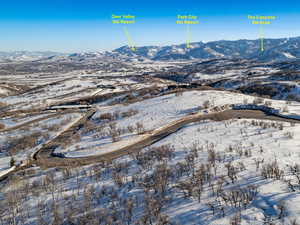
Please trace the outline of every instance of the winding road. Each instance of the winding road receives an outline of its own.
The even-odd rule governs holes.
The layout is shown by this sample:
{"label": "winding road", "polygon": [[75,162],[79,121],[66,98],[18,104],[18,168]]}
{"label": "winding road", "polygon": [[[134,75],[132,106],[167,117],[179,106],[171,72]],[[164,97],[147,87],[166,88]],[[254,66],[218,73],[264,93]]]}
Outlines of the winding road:
{"label": "winding road", "polygon": [[97,110],[95,109],[91,109],[84,114],[84,115],[55,137],[41,147],[41,148],[31,155],[31,160],[24,162],[21,166],[10,169],[8,173],[0,174],[0,181],[3,180],[16,172],[34,165],[40,166],[41,168],[62,167],[71,167],[87,165],[100,162],[111,161],[117,158],[136,152],[161,140],[171,134],[174,133],[186,125],[191,123],[205,120],[222,121],[232,119],[250,119],[267,120],[281,122],[285,122],[300,123],[300,119],[290,119],[278,115],[267,113],[261,110],[241,110],[227,109],[223,111],[207,113],[205,114],[200,112],[195,114],[186,116],[171,123],[143,135],[136,141],[134,141],[126,146],[110,152],[100,153],[96,155],[81,157],[66,157],[63,155],[54,154],[54,151],[59,147],[63,147],[66,143],[69,140],[83,127],[88,120],[90,120]]}
{"label": "winding road", "polygon": [[56,167],[79,166],[100,162],[112,160],[131,153],[139,151],[144,148],[151,145],[156,142],[175,132],[186,125],[195,122],[206,120],[220,121],[232,119],[252,119],[267,120],[281,122],[287,122],[300,123],[300,120],[284,118],[276,115],[268,114],[260,110],[238,110],[228,109],[224,111],[208,113],[209,114],[198,113],[193,115],[189,115],[181,119],[179,119],[171,123],[146,134],[143,134],[143,137],[137,141],[133,142],[128,145],[117,150],[101,154],[82,157],[75,157],[69,158],[62,155],[53,154],[56,148],[65,142],[66,138],[70,138],[71,135],[75,133],[79,126],[81,126],[94,114],[91,112],[87,113],[84,118],[65,132],[63,133],[50,143],[35,154],[34,159],[36,164],[42,167]]}

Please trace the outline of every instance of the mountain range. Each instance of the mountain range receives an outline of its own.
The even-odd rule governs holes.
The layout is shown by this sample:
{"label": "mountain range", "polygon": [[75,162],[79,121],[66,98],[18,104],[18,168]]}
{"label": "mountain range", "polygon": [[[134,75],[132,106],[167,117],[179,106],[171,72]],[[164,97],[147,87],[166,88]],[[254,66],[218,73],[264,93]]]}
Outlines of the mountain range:
{"label": "mountain range", "polygon": [[80,61],[80,62],[92,59],[94,60],[106,58],[114,58],[129,61],[133,61],[137,60],[141,61],[150,60],[182,60],[203,59],[201,60],[218,58],[241,59],[246,59],[269,62],[270,61],[288,61],[300,59],[300,37],[295,37],[291,38],[267,39],[263,40],[264,51],[261,50],[261,40],[245,40],[226,41],[226,40],[207,42],[195,42],[190,44],[190,48],[186,48],[186,44],[163,46],[149,46],[135,47],[135,52],[129,46],[123,46],[112,51],[100,52],[78,53],[68,54],[53,52],[30,52],[26,51],[12,52],[0,52],[0,60],[5,61],[18,60],[16,61],[45,60],[57,60]]}
{"label": "mountain range", "polygon": [[49,57],[58,56],[63,56],[67,54],[57,52],[47,51],[12,51],[10,52],[0,51],[0,60],[3,61],[9,62],[10,61],[29,61],[41,59]]}
{"label": "mountain range", "polygon": [[156,46],[136,47],[134,52],[127,45],[112,51],[112,52],[123,56],[134,57],[141,57],[153,60],[168,60],[201,59],[226,58],[232,58],[251,59],[261,61],[272,61],[291,60],[300,59],[300,37],[296,37],[293,38],[267,39],[263,40],[265,50],[261,51],[261,40],[245,40],[227,41],[223,40],[204,43],[205,42],[196,42],[190,44],[190,48],[186,48],[185,44],[160,47]]}

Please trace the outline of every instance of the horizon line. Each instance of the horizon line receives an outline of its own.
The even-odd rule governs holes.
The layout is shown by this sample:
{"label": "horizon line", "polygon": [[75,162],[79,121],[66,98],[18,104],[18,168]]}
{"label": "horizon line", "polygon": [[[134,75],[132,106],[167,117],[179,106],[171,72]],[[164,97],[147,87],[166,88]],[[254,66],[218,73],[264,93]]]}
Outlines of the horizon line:
{"label": "horizon line", "polygon": [[[85,53],[89,53],[98,52],[102,53],[107,52],[111,52],[117,49],[125,47],[130,47],[127,45],[122,45],[122,46],[108,50],[88,50],[67,52],[63,51],[49,50],[14,50],[4,51],[0,50],[0,53],[10,53],[23,52],[36,53],[40,52],[41,53],[45,53],[50,52],[48,53],[66,54]],[[241,38],[239,39],[225,39],[206,41],[199,41],[191,42],[190,44],[204,43],[204,44],[216,42],[225,41],[233,42],[236,41],[256,41],[261,39],[259,38],[255,39],[251,39]],[[165,45],[144,45],[138,46],[139,45],[134,46],[137,48],[146,47],[160,47],[175,46],[186,45],[186,43],[177,43],[179,44],[173,43],[175,44]],[[300,38],[300,36],[291,36],[289,37],[276,37],[264,38],[264,40],[286,39]]]}

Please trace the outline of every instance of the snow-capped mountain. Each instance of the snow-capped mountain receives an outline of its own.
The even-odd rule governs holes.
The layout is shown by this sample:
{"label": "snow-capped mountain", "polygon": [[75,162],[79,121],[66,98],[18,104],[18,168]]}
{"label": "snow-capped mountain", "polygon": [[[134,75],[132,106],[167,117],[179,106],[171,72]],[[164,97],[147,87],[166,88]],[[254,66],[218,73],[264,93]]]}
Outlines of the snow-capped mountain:
{"label": "snow-capped mountain", "polygon": [[14,61],[31,61],[38,60],[44,58],[67,55],[63,53],[62,53],[47,51],[17,51],[5,52],[1,51],[0,54],[0,61],[7,61],[5,62]]}
{"label": "snow-capped mountain", "polygon": [[261,51],[261,40],[246,40],[226,41],[226,40],[207,42],[208,43],[200,42],[191,43],[190,48],[186,48],[186,44],[163,46],[149,46],[135,47],[134,52],[129,46],[123,46],[112,51],[100,52],[91,52],[67,54],[54,52],[31,52],[27,51],[5,52],[0,52],[0,61],[33,61],[37,60],[46,61],[89,62],[104,60],[109,60],[113,59],[125,61],[166,60],[212,59],[224,58],[235,59],[246,59],[269,62],[272,61],[288,61],[300,59],[300,37],[295,37],[293,38],[267,39],[263,39],[264,47],[264,51]]}
{"label": "snow-capped mountain", "polygon": [[218,41],[209,42],[205,43],[201,42],[191,43],[190,48],[186,48],[185,44],[158,47],[160,46],[154,46],[136,47],[134,52],[127,45],[112,51],[113,54],[119,54],[123,56],[145,58],[153,60],[162,60],[195,59],[231,58],[235,58],[250,59],[264,61],[275,61],[299,59],[300,57],[300,37],[296,37],[294,38],[268,39],[264,39],[264,51],[261,51],[261,40],[256,40]]}

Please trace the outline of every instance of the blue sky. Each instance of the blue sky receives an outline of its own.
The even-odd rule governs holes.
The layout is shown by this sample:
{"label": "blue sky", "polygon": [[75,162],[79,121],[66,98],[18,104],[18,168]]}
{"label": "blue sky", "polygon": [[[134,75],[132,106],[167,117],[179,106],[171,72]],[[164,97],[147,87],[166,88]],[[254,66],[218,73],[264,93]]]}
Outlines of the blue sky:
{"label": "blue sky", "polygon": [[177,14],[192,14],[198,16],[200,24],[191,26],[192,36],[192,41],[209,41],[225,39],[233,40],[240,39],[255,39],[259,37],[259,27],[253,24],[247,19],[247,15],[274,15],[278,18],[264,28],[266,37],[285,37],[300,36],[300,0],[248,0],[211,0],[207,1],[199,0],[159,0],[145,1],[113,0],[109,1],[105,0],[12,0],[0,3],[0,51],[21,50],[43,51],[48,50],[66,52],[109,50],[128,44],[122,25],[111,23],[111,14],[131,14],[136,16],[136,24],[126,25],[136,46],[149,45],[160,45],[186,43],[186,26],[175,24]]}

